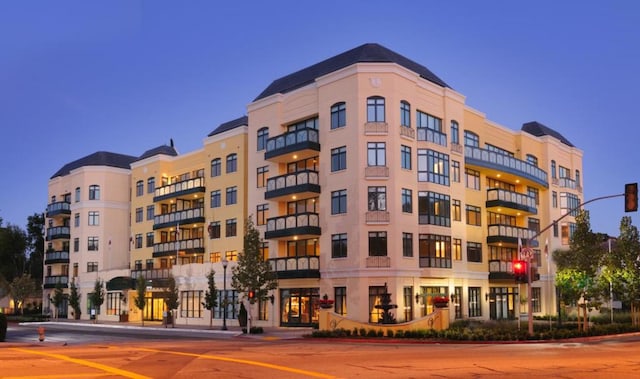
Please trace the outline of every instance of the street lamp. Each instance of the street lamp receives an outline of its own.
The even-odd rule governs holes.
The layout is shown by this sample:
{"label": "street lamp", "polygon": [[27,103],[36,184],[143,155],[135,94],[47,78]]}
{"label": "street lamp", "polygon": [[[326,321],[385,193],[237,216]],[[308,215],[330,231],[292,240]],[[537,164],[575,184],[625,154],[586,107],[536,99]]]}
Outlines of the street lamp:
{"label": "street lamp", "polygon": [[227,303],[226,284],[226,272],[228,264],[228,261],[225,254],[222,259],[223,273],[223,294],[224,292],[223,301],[223,321],[222,330],[227,330],[226,321],[226,307]]}

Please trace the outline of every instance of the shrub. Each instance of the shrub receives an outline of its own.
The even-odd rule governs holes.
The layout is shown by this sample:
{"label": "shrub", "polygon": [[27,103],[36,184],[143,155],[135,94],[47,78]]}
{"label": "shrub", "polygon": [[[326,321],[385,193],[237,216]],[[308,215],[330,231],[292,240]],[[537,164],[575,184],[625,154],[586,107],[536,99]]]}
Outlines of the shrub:
{"label": "shrub", "polygon": [[262,334],[264,331],[262,327],[260,326],[250,327],[250,334]]}
{"label": "shrub", "polygon": [[360,336],[365,337],[367,334],[367,332],[365,328],[360,328],[359,330],[359,334]]}
{"label": "shrub", "polygon": [[372,329],[371,329],[367,331],[366,334],[367,337],[376,337],[377,335],[376,331]]}
{"label": "shrub", "polygon": [[403,338],[404,336],[404,331],[402,330],[398,330],[395,334],[396,338]]}
{"label": "shrub", "polygon": [[7,328],[7,319],[5,315],[6,314],[0,313],[0,342],[4,342],[6,338]]}
{"label": "shrub", "polygon": [[387,332],[387,337],[392,338],[394,337],[394,331],[392,329],[388,329]]}

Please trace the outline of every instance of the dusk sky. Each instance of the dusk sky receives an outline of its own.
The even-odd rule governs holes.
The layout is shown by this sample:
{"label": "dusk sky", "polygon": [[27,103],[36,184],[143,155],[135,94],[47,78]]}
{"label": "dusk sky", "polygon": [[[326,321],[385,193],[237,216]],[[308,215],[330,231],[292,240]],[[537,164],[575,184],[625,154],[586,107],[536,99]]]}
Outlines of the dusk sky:
{"label": "dusk sky", "polygon": [[[179,154],[202,148],[205,137],[220,124],[246,114],[246,106],[273,80],[365,43],[378,43],[425,66],[466,97],[467,105],[484,113],[489,120],[518,131],[523,123],[535,120],[561,133],[584,153],[583,180],[584,200],[623,193],[625,183],[640,181],[640,125],[636,124],[640,83],[640,2],[636,1],[344,1],[134,1],[58,1],[0,0],[0,150],[1,154],[0,219],[25,228],[28,216],[46,210],[48,179],[65,164],[100,150],[138,156],[151,148],[174,141]],[[590,211],[592,231],[618,236],[621,217],[631,214],[637,227],[637,213],[625,213],[622,197],[595,202],[585,207]]]}

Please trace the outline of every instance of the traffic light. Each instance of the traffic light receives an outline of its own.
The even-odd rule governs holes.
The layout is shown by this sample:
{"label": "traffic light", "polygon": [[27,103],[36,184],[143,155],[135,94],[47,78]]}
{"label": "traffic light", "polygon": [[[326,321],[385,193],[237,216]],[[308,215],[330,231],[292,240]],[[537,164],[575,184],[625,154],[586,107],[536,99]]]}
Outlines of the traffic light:
{"label": "traffic light", "polygon": [[248,298],[251,300],[253,300],[255,296],[255,291],[253,290],[249,290],[248,294]]}
{"label": "traffic light", "polygon": [[513,263],[513,270],[514,278],[516,283],[522,283],[527,282],[526,269],[527,265],[525,261],[523,260],[515,260]]}
{"label": "traffic light", "polygon": [[625,185],[625,212],[633,212],[637,211],[638,207],[638,183],[629,183]]}

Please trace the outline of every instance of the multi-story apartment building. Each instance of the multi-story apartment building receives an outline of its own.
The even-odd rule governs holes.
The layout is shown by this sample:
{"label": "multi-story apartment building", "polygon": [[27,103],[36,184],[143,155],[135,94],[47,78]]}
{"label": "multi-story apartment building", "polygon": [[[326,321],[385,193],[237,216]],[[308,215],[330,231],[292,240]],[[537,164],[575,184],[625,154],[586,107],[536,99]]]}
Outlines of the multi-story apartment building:
{"label": "multi-story apartment building", "polygon": [[[575,219],[570,215],[536,238],[537,233],[581,203],[582,152],[557,132],[537,122],[529,122],[516,131],[487,120],[484,114],[464,104],[466,99],[425,67],[379,45],[366,44],[274,81],[248,107],[248,116],[221,125],[205,139],[204,148],[179,156],[171,146],[152,150],[130,161],[130,216],[127,279],[143,275],[151,284],[144,315],[129,318],[158,319],[163,309],[163,282],[171,272],[180,286],[181,303],[178,323],[209,323],[209,316],[220,320],[223,310],[215,310],[213,315],[201,308],[208,271],[216,270],[217,289],[223,288],[221,260],[233,262],[241,250],[244,220],[250,216],[264,239],[262,249],[278,276],[278,288],[270,300],[258,303],[256,320],[259,325],[308,326],[318,322],[318,301],[324,294],[335,301],[335,312],[358,321],[376,323],[382,315],[378,307],[384,292],[390,293],[397,321],[412,321],[433,312],[436,295],[450,298],[451,318],[505,319],[518,317],[525,286],[514,282],[512,262],[519,257],[522,242],[532,254],[536,273],[531,300],[534,314],[555,313],[554,266],[543,252],[568,245]],[[132,313],[133,293],[112,280],[108,293],[114,305],[122,293]],[[236,318],[235,302],[226,311],[229,320]],[[226,288],[229,299],[239,300],[244,296]],[[66,195],[51,182],[50,195]],[[115,305],[106,306],[107,314],[119,314]]]}

